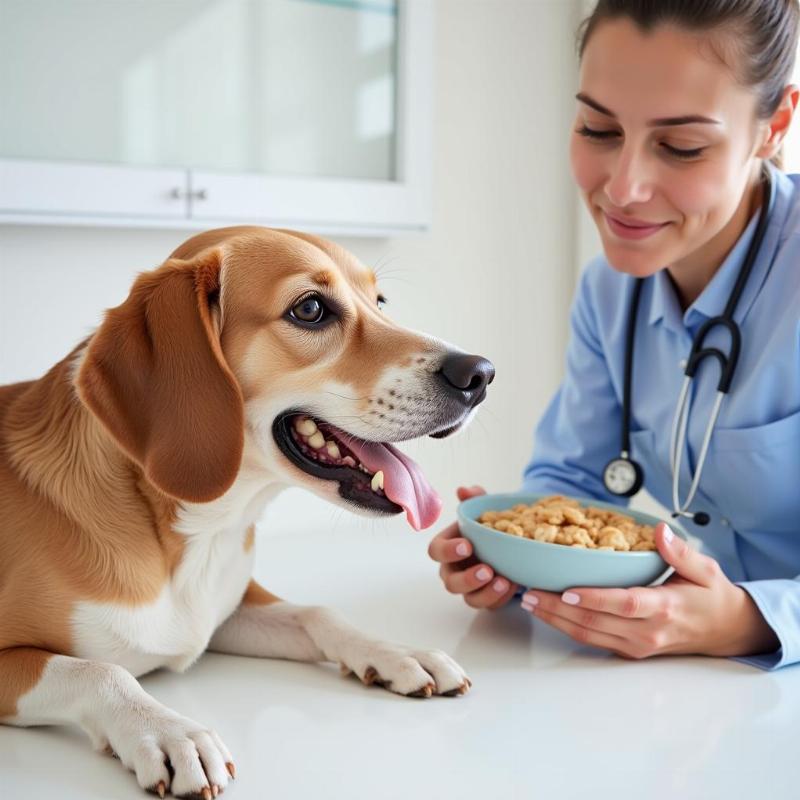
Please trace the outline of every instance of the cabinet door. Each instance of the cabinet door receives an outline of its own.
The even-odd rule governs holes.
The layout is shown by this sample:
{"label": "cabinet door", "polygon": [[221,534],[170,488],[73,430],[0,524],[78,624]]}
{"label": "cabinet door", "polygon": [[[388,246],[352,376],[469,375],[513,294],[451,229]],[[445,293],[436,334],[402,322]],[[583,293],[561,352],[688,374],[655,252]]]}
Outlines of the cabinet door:
{"label": "cabinet door", "polygon": [[257,40],[264,43],[263,53],[245,55],[254,102],[247,115],[251,122],[245,127],[254,134],[248,145],[259,169],[223,171],[192,168],[192,217],[212,221],[253,220],[272,224],[368,234],[424,229],[430,221],[432,18],[432,4],[427,0],[406,0],[402,2],[283,2],[264,3],[261,16],[254,21]]}
{"label": "cabinet door", "polygon": [[89,164],[0,159],[0,220],[7,222],[36,222],[64,224],[89,223],[103,224],[123,220],[130,222],[146,219],[173,224],[187,220],[188,210],[187,174],[185,170],[151,169]]}
{"label": "cabinet door", "polygon": [[[426,227],[430,216],[432,0],[47,0],[1,0],[0,59],[0,159],[17,166],[5,167],[5,183],[20,184],[0,188],[0,222],[15,208],[19,213],[72,215],[101,221],[128,216],[132,224],[169,217],[190,228],[249,221],[343,232],[390,232]],[[185,175],[175,182],[181,170],[191,171],[191,192],[185,193]],[[69,189],[86,185],[85,197]],[[169,187],[154,187],[164,177]]]}

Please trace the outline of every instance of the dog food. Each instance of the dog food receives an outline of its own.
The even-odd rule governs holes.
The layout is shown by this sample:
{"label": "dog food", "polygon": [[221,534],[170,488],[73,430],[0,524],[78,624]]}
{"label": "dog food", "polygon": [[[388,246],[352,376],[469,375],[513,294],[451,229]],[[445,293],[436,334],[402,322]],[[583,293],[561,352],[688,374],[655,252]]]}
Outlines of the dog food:
{"label": "dog food", "polygon": [[634,551],[656,550],[653,526],[638,524],[632,517],[612,510],[583,506],[576,500],[560,495],[544,497],[532,505],[520,504],[502,511],[487,511],[480,515],[477,521],[498,531],[543,542],[597,550]]}

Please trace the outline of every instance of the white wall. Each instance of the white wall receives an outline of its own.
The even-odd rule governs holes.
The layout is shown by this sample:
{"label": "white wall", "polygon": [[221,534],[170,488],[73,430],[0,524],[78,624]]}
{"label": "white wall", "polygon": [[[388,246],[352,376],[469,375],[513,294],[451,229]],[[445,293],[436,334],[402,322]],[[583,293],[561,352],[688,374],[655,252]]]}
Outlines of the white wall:
{"label": "white wall", "polygon": [[[532,428],[560,380],[567,329],[567,310],[575,282],[576,202],[567,164],[567,140],[577,73],[573,44],[578,2],[563,0],[436,0],[434,191],[433,229],[429,234],[393,240],[341,240],[365,262],[386,271],[382,287],[391,302],[386,311],[403,324],[428,331],[493,360],[498,376],[472,428],[452,440],[423,442],[403,448],[419,460],[446,502],[446,518],[452,515],[454,487],[462,483],[481,483],[491,490],[516,489],[530,449]],[[135,273],[158,265],[188,232],[42,227],[0,227],[0,383],[38,377],[98,323],[103,309],[123,301]],[[291,491],[269,513],[270,526],[341,524],[349,515],[304,502],[302,519],[296,515],[296,498]]]}

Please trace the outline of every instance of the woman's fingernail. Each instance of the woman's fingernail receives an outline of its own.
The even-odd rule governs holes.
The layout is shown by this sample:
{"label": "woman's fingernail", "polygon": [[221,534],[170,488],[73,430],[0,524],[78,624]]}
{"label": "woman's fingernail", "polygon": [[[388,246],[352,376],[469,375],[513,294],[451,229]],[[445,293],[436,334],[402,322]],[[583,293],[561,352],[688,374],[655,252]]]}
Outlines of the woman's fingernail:
{"label": "woman's fingernail", "polygon": [[491,573],[487,567],[481,567],[476,573],[477,579],[481,581],[488,581],[491,576]]}
{"label": "woman's fingernail", "polygon": [[464,557],[469,556],[469,549],[468,545],[464,542],[457,544],[456,551],[457,555]]}
{"label": "woman's fingernail", "polygon": [[668,525],[664,525],[664,536],[663,536],[665,544],[670,544],[674,538],[674,534]]}
{"label": "woman's fingernail", "polygon": [[508,582],[501,578],[495,581],[493,585],[493,589],[498,593],[502,593],[506,591],[508,587]]}
{"label": "woman's fingernail", "polygon": [[524,594],[522,600],[523,604],[528,604],[531,606],[537,605],[539,601],[538,597],[532,594]]}
{"label": "woman's fingernail", "polygon": [[563,602],[572,605],[578,605],[580,601],[580,596],[572,592],[565,592],[561,598]]}
{"label": "woman's fingernail", "polygon": [[531,605],[523,601],[520,606],[525,610],[529,612],[531,612],[534,610],[534,606]]}

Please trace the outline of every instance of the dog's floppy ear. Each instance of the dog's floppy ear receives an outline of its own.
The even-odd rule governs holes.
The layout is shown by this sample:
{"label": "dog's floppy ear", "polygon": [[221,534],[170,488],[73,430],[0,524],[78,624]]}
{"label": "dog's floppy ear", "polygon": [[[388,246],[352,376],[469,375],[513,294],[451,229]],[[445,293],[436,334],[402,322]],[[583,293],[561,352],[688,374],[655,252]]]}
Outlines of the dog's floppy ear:
{"label": "dog's floppy ear", "polygon": [[170,260],[157,270],[140,275],[125,302],[107,312],[103,322],[90,341],[76,381],[82,401],[96,415],[126,453],[142,467],[148,480],[170,497],[193,502],[207,502],[223,494],[232,485],[241,464],[244,437],[244,414],[241,390],[225,360],[212,321],[212,306],[220,294],[221,252],[209,250],[193,261]]}

